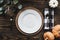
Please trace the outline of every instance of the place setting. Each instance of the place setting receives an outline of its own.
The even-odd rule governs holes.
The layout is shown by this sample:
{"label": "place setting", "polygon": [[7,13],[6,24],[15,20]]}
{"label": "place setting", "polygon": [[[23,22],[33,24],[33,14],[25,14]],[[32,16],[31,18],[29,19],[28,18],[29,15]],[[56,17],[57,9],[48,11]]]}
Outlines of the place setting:
{"label": "place setting", "polygon": [[[21,32],[22,34],[24,34],[24,35],[35,35],[40,32],[43,28],[44,30],[50,30],[54,28],[54,8],[56,8],[58,6],[58,1],[57,0],[51,0],[49,1],[49,6],[52,9],[46,8],[44,9],[44,13],[41,13],[41,11],[39,9],[35,8],[35,7],[29,6],[29,7],[25,7],[25,8],[23,8],[22,10],[19,11],[16,17],[15,22],[17,28],[19,32]],[[43,15],[44,14],[44,15]]]}

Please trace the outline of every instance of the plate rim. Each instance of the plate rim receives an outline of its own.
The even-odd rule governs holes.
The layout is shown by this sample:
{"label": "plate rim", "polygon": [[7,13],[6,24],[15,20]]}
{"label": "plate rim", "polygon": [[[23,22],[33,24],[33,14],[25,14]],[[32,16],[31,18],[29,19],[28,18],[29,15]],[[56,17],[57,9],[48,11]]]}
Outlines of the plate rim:
{"label": "plate rim", "polygon": [[[25,35],[31,35],[29,36],[34,35],[35,35],[41,31],[43,27],[43,16],[41,12],[39,12],[41,11],[34,7],[26,7],[24,8],[17,13],[15,21],[16,26],[19,32],[20,32]],[[30,33],[26,33],[21,30],[18,24],[18,18],[22,11],[23,13],[24,10],[28,10],[26,9],[31,9],[35,10],[39,13],[42,18],[42,24],[40,28],[38,28],[40,29],[35,32],[33,33],[28,34]]]}

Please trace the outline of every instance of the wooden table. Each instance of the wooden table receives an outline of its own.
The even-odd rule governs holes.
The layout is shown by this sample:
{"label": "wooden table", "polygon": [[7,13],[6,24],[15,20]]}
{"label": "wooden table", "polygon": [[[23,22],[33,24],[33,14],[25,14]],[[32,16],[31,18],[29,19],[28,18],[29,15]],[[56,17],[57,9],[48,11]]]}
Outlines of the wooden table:
{"label": "wooden table", "polygon": [[[17,11],[13,17],[11,18],[14,20],[10,21],[11,16],[10,18],[8,15],[4,14],[5,15],[0,15],[0,40],[43,40],[43,36],[44,32],[47,32],[43,29],[37,34],[33,36],[26,36],[19,32],[16,27],[15,22],[15,18],[18,11]],[[21,0],[20,1],[20,2],[23,6],[23,8],[26,7],[31,6],[35,7],[41,11],[43,15],[44,8],[50,8],[48,5],[48,1],[50,0],[23,0],[25,1]],[[60,24],[60,4],[59,5],[56,9],[55,7],[55,18],[54,16],[55,20],[55,25]],[[60,3],[60,0],[58,0],[59,2]],[[50,31],[50,30],[49,29],[49,31]]]}

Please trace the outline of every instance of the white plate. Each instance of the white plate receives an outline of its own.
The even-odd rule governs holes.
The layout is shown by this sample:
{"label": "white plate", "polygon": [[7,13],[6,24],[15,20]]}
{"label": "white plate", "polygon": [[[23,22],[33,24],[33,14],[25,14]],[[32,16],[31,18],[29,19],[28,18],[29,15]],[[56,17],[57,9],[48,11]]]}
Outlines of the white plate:
{"label": "white plate", "polygon": [[[42,15],[40,15],[41,13],[36,10],[33,9],[27,9],[21,12],[17,15],[18,16],[18,18],[16,19],[20,30],[21,29],[24,32],[29,34],[37,32],[42,27]],[[19,15],[19,16],[18,16]]]}

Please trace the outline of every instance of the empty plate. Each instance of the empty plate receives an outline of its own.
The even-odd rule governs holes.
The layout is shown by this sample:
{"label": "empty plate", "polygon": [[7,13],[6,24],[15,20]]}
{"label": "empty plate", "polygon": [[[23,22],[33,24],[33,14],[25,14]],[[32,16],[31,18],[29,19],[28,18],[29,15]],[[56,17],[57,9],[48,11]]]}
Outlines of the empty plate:
{"label": "empty plate", "polygon": [[18,30],[22,33],[27,35],[28,34],[35,34],[39,32],[42,28],[43,26],[42,27],[43,23],[43,18],[42,13],[37,9],[32,7],[29,7],[25,8],[19,12],[18,13],[16,17],[16,26]]}

